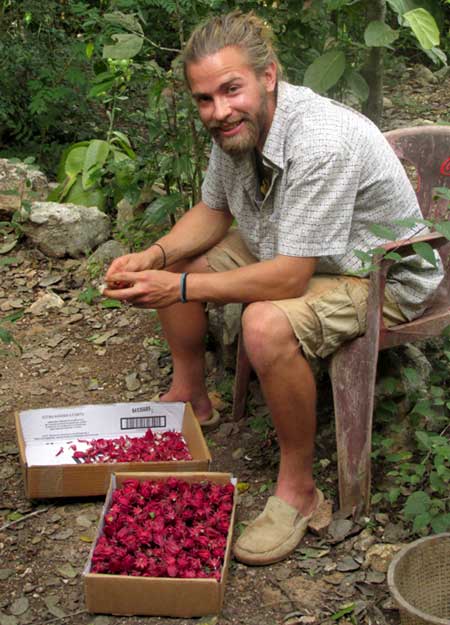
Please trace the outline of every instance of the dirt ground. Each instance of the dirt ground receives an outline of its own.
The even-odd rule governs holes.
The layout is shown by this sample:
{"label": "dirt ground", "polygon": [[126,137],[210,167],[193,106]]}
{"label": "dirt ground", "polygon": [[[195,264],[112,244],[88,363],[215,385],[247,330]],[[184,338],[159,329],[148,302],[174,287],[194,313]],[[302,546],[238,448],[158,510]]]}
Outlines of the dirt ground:
{"label": "dirt ground", "polygon": [[[90,550],[102,506],[102,499],[29,501],[25,497],[15,435],[14,416],[17,411],[41,407],[147,400],[168,386],[171,372],[170,358],[154,314],[130,308],[104,309],[99,302],[89,305],[78,300],[80,294],[88,285],[78,274],[79,261],[48,259],[22,241],[9,255],[17,259],[12,264],[0,266],[0,320],[15,311],[26,309],[23,318],[9,326],[22,350],[0,356],[0,625],[17,625],[59,623],[107,625],[206,624],[260,625],[340,623],[397,624],[398,616],[387,589],[385,566],[369,559],[372,545],[395,545],[408,540],[407,532],[394,516],[375,510],[360,526],[337,515],[326,537],[308,536],[300,546],[286,561],[269,567],[251,568],[231,561],[222,615],[189,620],[149,617],[94,616],[85,612],[82,573]],[[223,372],[213,351],[208,352],[208,384],[222,415],[220,428],[206,435],[213,458],[213,469],[232,472],[244,485],[239,498],[237,531],[262,508],[276,478],[277,448],[272,432],[266,428],[267,411],[254,383],[248,417],[237,423],[231,421],[231,396],[232,372]],[[418,119],[445,120],[448,82],[425,86],[406,73],[407,83],[390,94],[392,107],[387,107],[384,129],[415,123]],[[326,380],[321,393],[317,462],[318,482],[337,511],[337,484],[332,406]],[[28,308],[50,290],[64,299],[63,307],[35,314]]]}

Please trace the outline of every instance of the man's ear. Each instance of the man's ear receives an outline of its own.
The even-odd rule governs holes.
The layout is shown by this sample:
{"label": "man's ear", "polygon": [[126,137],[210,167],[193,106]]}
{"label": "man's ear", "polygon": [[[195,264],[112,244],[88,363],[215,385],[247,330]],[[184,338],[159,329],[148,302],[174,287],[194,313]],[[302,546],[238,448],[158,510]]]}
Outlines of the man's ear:
{"label": "man's ear", "polygon": [[265,69],[263,74],[263,78],[267,93],[271,93],[275,91],[277,82],[277,68],[276,63],[272,61]]}

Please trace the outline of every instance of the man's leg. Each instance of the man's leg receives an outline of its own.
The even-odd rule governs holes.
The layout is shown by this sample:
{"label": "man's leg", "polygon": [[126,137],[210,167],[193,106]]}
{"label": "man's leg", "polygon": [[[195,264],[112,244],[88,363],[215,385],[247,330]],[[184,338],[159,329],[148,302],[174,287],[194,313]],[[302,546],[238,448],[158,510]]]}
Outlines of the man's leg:
{"label": "man's leg", "polygon": [[[204,306],[198,303],[188,303],[184,304],[180,303],[158,311],[159,316],[165,337],[169,345],[173,362],[173,375],[171,385],[167,393],[160,397],[160,401],[190,401],[194,412],[200,422],[208,420],[212,411],[212,406],[208,396],[205,381],[205,337],[207,329],[207,321]],[[202,256],[189,262],[176,264],[167,269],[180,273],[184,271],[197,273],[210,271],[206,258]],[[189,277],[187,283],[187,294],[189,294]]]}
{"label": "man's leg", "polygon": [[269,302],[262,302],[249,305],[243,314],[243,327],[245,346],[251,362],[256,372],[277,433],[280,449],[280,463],[278,479],[275,494],[281,499],[295,508],[304,516],[308,516],[317,504],[317,495],[312,473],[315,430],[316,426],[316,387],[314,377],[310,367],[300,350],[298,341],[286,316],[282,311]]}

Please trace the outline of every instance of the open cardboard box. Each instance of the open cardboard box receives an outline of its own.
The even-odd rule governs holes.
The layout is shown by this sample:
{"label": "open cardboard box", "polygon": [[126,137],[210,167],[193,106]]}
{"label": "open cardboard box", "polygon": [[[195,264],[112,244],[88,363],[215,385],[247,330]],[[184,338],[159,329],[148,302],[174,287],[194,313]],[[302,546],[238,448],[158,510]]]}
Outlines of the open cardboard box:
{"label": "open cardboard box", "polygon": [[[86,405],[64,408],[46,408],[16,413],[16,429],[20,459],[23,471],[26,495],[30,498],[77,497],[104,495],[108,490],[111,473],[121,471],[126,472],[137,471],[154,472],[209,471],[211,457],[199,424],[189,403],[139,402],[111,404]],[[176,430],[183,434],[193,459],[188,461],[79,464],[73,458],[68,443],[73,443],[80,447],[79,439],[114,438],[122,435],[141,436],[150,426],[153,431]]]}
{"label": "open cardboard box", "polygon": [[[189,618],[219,613],[222,606],[230,557],[232,536],[235,516],[236,496],[235,496],[223,566],[221,580],[205,579],[157,578],[91,573],[91,561],[95,546],[103,530],[104,517],[111,505],[112,492],[127,479],[150,480],[164,480],[173,477],[173,473],[118,473],[111,476],[111,485],[106,498],[96,539],[93,545],[88,562],[83,574],[87,610],[92,613],[103,613],[119,615],[137,615],[182,617]],[[224,484],[235,481],[230,474],[211,472],[194,472],[190,473],[177,473],[177,478],[193,483],[205,480],[215,483]]]}

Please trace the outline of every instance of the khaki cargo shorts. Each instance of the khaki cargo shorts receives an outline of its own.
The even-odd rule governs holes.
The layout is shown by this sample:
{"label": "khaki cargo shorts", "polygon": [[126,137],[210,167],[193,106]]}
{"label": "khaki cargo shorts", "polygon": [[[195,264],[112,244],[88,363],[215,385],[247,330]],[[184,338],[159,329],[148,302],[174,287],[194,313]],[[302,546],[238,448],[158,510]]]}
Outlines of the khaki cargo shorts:
{"label": "khaki cargo shorts", "polygon": [[[366,326],[368,287],[369,279],[341,275],[319,274],[311,278],[306,293],[301,297],[283,300],[270,301],[285,313],[299,342],[304,354],[312,364],[317,364],[317,358],[325,358],[337,350],[344,342],[364,334]],[[223,240],[206,254],[208,264],[213,271],[226,271],[258,262],[248,249],[237,231],[232,229]],[[386,326],[394,325],[406,321],[393,296],[386,287],[383,315]]]}

